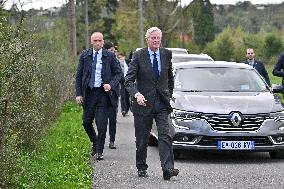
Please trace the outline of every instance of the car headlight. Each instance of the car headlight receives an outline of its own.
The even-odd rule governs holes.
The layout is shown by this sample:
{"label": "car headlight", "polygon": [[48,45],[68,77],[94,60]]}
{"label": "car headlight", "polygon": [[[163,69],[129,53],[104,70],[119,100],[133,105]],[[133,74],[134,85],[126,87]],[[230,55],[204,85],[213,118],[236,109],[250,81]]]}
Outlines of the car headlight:
{"label": "car headlight", "polygon": [[195,119],[200,118],[202,114],[198,112],[191,112],[182,110],[174,109],[173,110],[172,114],[171,112],[171,117],[172,119],[183,120],[191,120]]}
{"label": "car headlight", "polygon": [[284,111],[279,112],[271,113],[270,112],[270,117],[276,121],[284,121]]}

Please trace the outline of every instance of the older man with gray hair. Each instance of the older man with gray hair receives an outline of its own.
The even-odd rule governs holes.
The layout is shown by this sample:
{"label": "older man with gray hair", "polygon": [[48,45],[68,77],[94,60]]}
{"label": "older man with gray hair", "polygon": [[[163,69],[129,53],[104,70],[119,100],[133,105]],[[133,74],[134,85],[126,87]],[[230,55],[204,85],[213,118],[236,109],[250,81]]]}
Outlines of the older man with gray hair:
{"label": "older man with gray hair", "polygon": [[139,177],[148,177],[147,170],[148,166],[146,162],[147,154],[147,147],[154,118],[158,131],[158,142],[160,159],[164,180],[168,180],[172,177],[178,175],[179,171],[178,169],[174,169],[174,158],[172,144],[172,138],[169,132],[168,116],[172,110],[170,103],[170,98],[172,94],[174,85],[174,80],[172,72],[172,55],[171,51],[160,47],[161,45],[162,31],[156,27],[152,27],[147,30],[145,37],[148,45],[149,46],[134,53],[132,61],[130,62],[128,71],[125,77],[125,85],[131,96],[136,98],[133,103],[132,109],[134,117],[134,122],[136,142],[136,165]]}

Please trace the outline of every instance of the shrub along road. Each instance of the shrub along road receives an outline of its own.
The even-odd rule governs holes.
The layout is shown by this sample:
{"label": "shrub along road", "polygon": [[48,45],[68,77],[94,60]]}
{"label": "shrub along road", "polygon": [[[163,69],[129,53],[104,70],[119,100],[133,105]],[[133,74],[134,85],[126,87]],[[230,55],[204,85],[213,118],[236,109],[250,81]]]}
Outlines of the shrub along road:
{"label": "shrub along road", "polygon": [[104,160],[100,161],[93,161],[95,169],[94,175],[93,188],[100,189],[107,189],[111,188],[118,189],[130,189],[135,188],[142,189],[169,189],[173,188],[177,189],[200,188],[264,188],[284,188],[284,160],[270,160],[268,153],[239,153],[235,152],[221,153],[191,152],[184,154],[180,159],[175,161],[175,167],[180,169],[180,173],[177,177],[173,178],[169,181],[163,181],[162,174],[157,147],[148,147],[148,155],[147,162],[149,166],[148,170],[149,178],[138,178],[135,165],[135,142],[133,122],[133,118],[132,114],[126,117],[122,117],[119,110],[118,116],[116,144],[118,148],[115,150],[108,148],[108,138],[107,136],[104,153]]}

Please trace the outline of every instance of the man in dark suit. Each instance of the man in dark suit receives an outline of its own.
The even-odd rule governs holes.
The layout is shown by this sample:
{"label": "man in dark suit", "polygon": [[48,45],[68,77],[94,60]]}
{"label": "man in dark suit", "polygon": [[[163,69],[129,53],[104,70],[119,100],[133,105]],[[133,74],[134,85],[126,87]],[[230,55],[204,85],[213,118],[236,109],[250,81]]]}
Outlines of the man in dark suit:
{"label": "man in dark suit", "polygon": [[[103,152],[105,141],[107,126],[108,110],[110,106],[117,104],[116,100],[118,92],[115,86],[117,86],[122,76],[121,69],[114,54],[102,48],[104,43],[103,34],[99,32],[94,32],[91,37],[91,41],[93,48],[90,48],[83,51],[80,56],[76,76],[76,102],[83,105],[83,126],[92,144],[92,155],[96,155],[97,160],[103,160]],[[92,124],[94,119],[97,127],[98,137]]]}
{"label": "man in dark suit", "polygon": [[255,60],[255,54],[253,49],[252,48],[248,48],[246,51],[246,53],[247,61],[245,63],[252,66],[254,68],[255,68],[260,75],[265,79],[266,83],[270,86],[270,80],[267,72],[263,63],[260,61]]}
{"label": "man in dark suit", "polygon": [[117,57],[120,63],[120,65],[122,69],[123,74],[123,78],[120,84],[120,96],[121,112],[124,118],[127,115],[130,108],[130,98],[129,93],[126,89],[124,83],[125,82],[124,78],[126,75],[128,68],[128,64],[129,64],[131,60],[125,58],[125,54],[123,53],[118,53]]}
{"label": "man in dark suit", "polygon": [[147,170],[148,166],[146,162],[147,152],[147,146],[154,118],[158,131],[158,142],[161,165],[163,173],[163,179],[168,180],[173,176],[178,176],[179,170],[174,168],[174,158],[172,144],[172,138],[169,133],[168,116],[172,110],[170,104],[170,98],[172,94],[174,85],[174,80],[172,70],[172,65],[171,61],[172,55],[171,51],[160,47],[162,34],[162,31],[156,27],[152,27],[147,30],[146,37],[148,48],[144,48],[134,53],[132,61],[130,62],[128,71],[125,77],[125,85],[131,96],[133,96],[137,99],[133,102],[132,112],[133,110],[136,142],[136,166],[138,170],[138,177],[148,177]]}
{"label": "man in dark suit", "polygon": [[[281,53],[280,54],[278,60],[273,70],[272,74],[275,76],[282,77],[282,85],[284,90],[284,52],[283,52]],[[282,92],[284,96],[284,91],[282,91]]]}
{"label": "man in dark suit", "polygon": [[[109,148],[112,149],[116,149],[116,147],[114,143],[115,142],[116,130],[117,120],[118,104],[118,100],[119,94],[117,94],[116,97],[116,102],[115,106],[110,106],[109,109],[108,124],[109,122]],[[114,44],[111,42],[107,42],[104,44],[104,48],[109,51],[115,54],[116,52],[116,50]],[[116,87],[116,91],[119,91],[119,83]],[[118,63],[119,65],[119,62]]]}

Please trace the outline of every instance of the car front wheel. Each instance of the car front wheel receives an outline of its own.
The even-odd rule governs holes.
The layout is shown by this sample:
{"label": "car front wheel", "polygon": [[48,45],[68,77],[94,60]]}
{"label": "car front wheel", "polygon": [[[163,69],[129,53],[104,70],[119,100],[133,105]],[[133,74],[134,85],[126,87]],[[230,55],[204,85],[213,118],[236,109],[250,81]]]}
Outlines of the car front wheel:
{"label": "car front wheel", "polygon": [[275,151],[269,152],[270,158],[273,159],[284,159],[284,150],[279,150]]}
{"label": "car front wheel", "polygon": [[176,159],[176,160],[180,158],[181,156],[181,151],[177,150],[175,150],[173,151],[174,155],[174,159]]}

